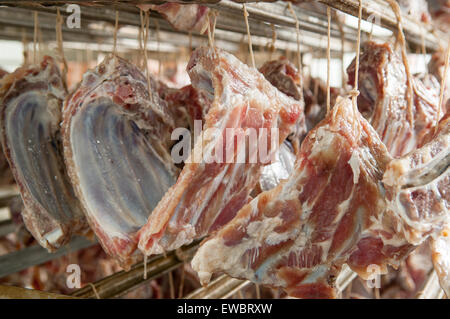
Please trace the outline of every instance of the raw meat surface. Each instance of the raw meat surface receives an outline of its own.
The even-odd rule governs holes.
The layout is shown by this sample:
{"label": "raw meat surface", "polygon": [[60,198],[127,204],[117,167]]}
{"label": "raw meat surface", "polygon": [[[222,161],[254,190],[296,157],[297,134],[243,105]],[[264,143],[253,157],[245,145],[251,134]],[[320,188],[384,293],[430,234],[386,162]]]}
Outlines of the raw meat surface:
{"label": "raw meat surface", "polygon": [[[414,91],[412,110],[414,115],[412,128],[410,122],[407,98],[407,81],[405,69],[401,60],[388,43],[379,44],[374,42],[366,42],[362,48],[363,52],[360,57],[359,78],[359,87],[358,106],[359,110],[377,132],[393,157],[400,157],[415,149],[421,144],[424,137],[437,121],[439,94],[439,82],[431,75],[420,77],[416,76],[412,79]],[[349,77],[349,84],[354,84],[355,62],[354,60],[347,70]],[[441,111],[441,116],[445,113]]]}
{"label": "raw meat surface", "polygon": [[[196,142],[194,149],[184,166],[176,184],[170,188],[151,215],[147,223],[140,231],[139,247],[144,254],[148,255],[176,248],[219,228],[233,218],[236,212],[248,201],[249,195],[259,179],[262,165],[269,163],[278,147],[292,131],[303,111],[302,104],[285,95],[275,88],[256,70],[245,65],[232,55],[218,49],[202,47],[195,51],[188,65],[188,70],[193,86],[207,99],[213,102],[206,118],[202,139]],[[241,133],[252,128],[257,129],[257,145],[246,145],[246,139]],[[278,132],[276,148],[271,142],[271,128]],[[256,151],[267,152],[268,157],[258,157]],[[259,128],[266,128],[268,135],[260,134]],[[255,161],[249,161],[250,155]],[[227,136],[227,131],[232,133]]]}
{"label": "raw meat surface", "polygon": [[1,114],[2,146],[20,191],[25,207],[22,214],[27,228],[41,245],[51,251],[55,250],[69,241],[72,234],[83,234],[87,228],[87,224],[79,202],[75,196],[64,166],[60,136],[61,109],[63,101],[66,96],[66,90],[55,61],[47,55],[39,65],[20,68],[3,79],[0,91],[1,100]]}
{"label": "raw meat surface", "polygon": [[64,107],[63,122],[63,136],[65,157],[70,178],[83,205],[92,228],[106,252],[118,260],[121,265],[126,268],[139,256],[135,253],[137,246],[137,232],[145,223],[149,215],[169,187],[175,182],[177,171],[169,155],[169,148],[171,144],[170,134],[175,124],[168,111],[166,103],[159,97],[155,81],[151,80],[151,91],[149,94],[146,78],[135,66],[116,56],[109,56],[99,65],[86,73],[78,89],[68,98]]}
{"label": "raw meat surface", "polygon": [[354,114],[351,102],[348,98],[338,98],[337,103],[326,118],[308,134],[302,144],[294,170],[289,179],[280,183],[276,188],[262,193],[241,209],[235,218],[202,244],[192,262],[193,268],[197,271],[202,282],[207,283],[214,271],[223,271],[234,277],[244,278],[265,285],[284,288],[289,295],[304,298],[322,298],[337,297],[334,282],[343,264],[347,264],[362,277],[367,278],[374,270],[378,273],[386,273],[387,264],[398,265],[400,258],[411,251],[411,246],[396,234],[394,227],[397,221],[385,213],[384,189],[380,182],[386,166],[391,159],[385,147],[374,130],[360,114]]}

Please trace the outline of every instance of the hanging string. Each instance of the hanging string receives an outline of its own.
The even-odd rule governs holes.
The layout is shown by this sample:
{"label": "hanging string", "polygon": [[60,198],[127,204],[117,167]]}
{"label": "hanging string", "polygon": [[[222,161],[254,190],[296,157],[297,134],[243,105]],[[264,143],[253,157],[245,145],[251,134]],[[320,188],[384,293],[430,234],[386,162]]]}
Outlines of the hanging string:
{"label": "hanging string", "polygon": [[117,39],[118,27],[119,13],[117,9],[115,12],[115,23],[113,43],[113,53],[115,57],[117,54]]}
{"label": "hanging string", "polygon": [[60,60],[63,65],[62,72],[62,76],[64,80],[63,82],[66,83],[67,79],[68,66],[65,58],[63,46],[63,40],[62,31],[63,19],[60,13],[60,9],[58,7],[57,9],[57,15],[56,32],[58,51],[59,58]]}
{"label": "hanging string", "polygon": [[144,56],[145,60],[144,62],[146,73],[146,77],[148,89],[149,97],[151,96],[151,85],[149,72],[148,61],[147,45],[149,33],[149,25],[150,21],[149,16],[149,11],[146,11],[144,15],[144,45],[143,43],[144,51]]}
{"label": "hanging string", "polygon": [[300,31],[298,18],[293,9],[291,2],[288,2],[288,8],[295,21],[296,32],[297,48],[297,65],[299,72],[300,76],[300,80],[299,87],[300,92],[303,92],[303,76],[304,76],[302,68],[301,54],[300,35]]}
{"label": "hanging string", "polygon": [[400,44],[401,48],[403,62],[405,69],[407,77],[407,98],[409,121],[412,129],[414,125],[413,106],[413,96],[414,84],[411,80],[412,78],[409,66],[407,54],[406,49],[406,42],[405,37],[403,32],[402,21],[400,10],[398,3],[394,0],[387,0],[395,14],[396,15],[398,32],[397,38]]}
{"label": "hanging string", "polygon": [[[359,94],[358,86],[359,68],[360,49],[361,31],[362,6],[362,0],[359,0],[358,21],[358,32],[356,48],[355,72],[355,74],[354,89],[349,92],[352,98],[353,112],[354,110],[355,117],[358,113],[357,104],[357,98]],[[354,123],[354,128],[356,128],[356,120]]]}
{"label": "hanging string", "polygon": [[251,59],[253,68],[256,68],[255,60],[253,52],[252,40],[251,38],[249,25],[248,20],[248,15],[249,15],[246,8],[246,4],[244,2],[243,7],[243,11],[246,27],[247,31],[248,43]]}
{"label": "hanging string", "polygon": [[328,5],[327,7],[327,11],[328,27],[327,37],[328,35],[327,44],[327,98],[326,96],[327,114],[328,114],[330,110],[330,69],[331,59],[330,55],[331,55],[330,49],[331,29],[331,9]]}
{"label": "hanging string", "polygon": [[344,58],[345,54],[344,56],[345,50],[344,52],[345,44],[345,35],[344,31],[343,24],[336,11],[332,12],[340,33],[341,48],[340,52],[341,66],[341,83],[342,81],[341,87],[345,87],[346,80],[346,76]]}
{"label": "hanging string", "polygon": [[34,18],[34,26],[33,45],[33,63],[36,64],[37,62],[37,54],[38,30],[38,12],[36,11],[33,12]]}
{"label": "hanging string", "polygon": [[159,24],[157,20],[155,20],[156,31],[157,47],[158,65],[158,75],[161,76],[161,69],[162,65],[161,60],[160,43],[160,31]]}
{"label": "hanging string", "polygon": [[444,93],[446,85],[448,69],[449,65],[450,53],[450,40],[448,43],[446,52],[445,57],[445,65],[443,74],[441,80],[440,94],[439,99],[438,110],[435,128],[435,133],[436,133],[438,126],[438,125],[440,118],[440,112],[443,102]]}
{"label": "hanging string", "polygon": [[272,39],[270,45],[270,51],[269,60],[272,60],[273,55],[275,51],[276,46],[275,45],[277,39],[277,35],[275,25],[273,24],[271,24],[272,34]]}
{"label": "hanging string", "polygon": [[23,53],[23,65],[27,65],[29,62],[29,55],[28,40],[26,34],[26,32],[24,28],[22,28],[22,35]]}

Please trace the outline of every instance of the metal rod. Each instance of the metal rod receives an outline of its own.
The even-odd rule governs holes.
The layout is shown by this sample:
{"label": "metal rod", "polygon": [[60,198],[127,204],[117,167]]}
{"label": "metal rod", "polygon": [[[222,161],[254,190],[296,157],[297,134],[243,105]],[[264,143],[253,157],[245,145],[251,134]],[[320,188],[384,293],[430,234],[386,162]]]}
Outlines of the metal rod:
{"label": "metal rod", "polygon": [[35,265],[39,265],[46,262],[57,258],[80,249],[90,247],[96,243],[83,237],[75,237],[71,242],[53,253],[49,253],[48,251],[37,244],[18,251],[13,252],[0,256],[0,278],[7,276],[7,275],[21,271]]}
{"label": "metal rod", "polygon": [[[144,277],[145,268],[143,261],[135,265],[128,271],[121,271],[75,291],[71,295],[76,297],[87,298],[96,298],[97,296],[103,299],[119,297],[147,282],[159,277],[168,272],[182,265],[185,261],[190,260],[198,247],[198,242],[183,247],[176,251],[172,251],[165,256],[162,255],[154,257],[147,262],[147,275],[145,280]],[[95,292],[92,286],[92,284],[95,288]]]}

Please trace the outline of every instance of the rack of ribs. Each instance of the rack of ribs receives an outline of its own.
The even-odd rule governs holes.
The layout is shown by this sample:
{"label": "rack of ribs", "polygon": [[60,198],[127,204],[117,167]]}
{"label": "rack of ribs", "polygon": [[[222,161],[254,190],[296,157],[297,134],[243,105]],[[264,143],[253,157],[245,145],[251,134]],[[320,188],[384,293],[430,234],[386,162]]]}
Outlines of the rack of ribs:
{"label": "rack of ribs", "polygon": [[[414,88],[413,99],[413,127],[409,117],[407,97],[407,79],[404,65],[399,57],[388,43],[379,44],[374,42],[367,42],[362,47],[362,53],[360,57],[359,78],[359,86],[358,106],[359,110],[377,132],[393,157],[400,157],[417,148],[422,142],[424,137],[437,121],[440,86],[435,77],[431,75],[421,76],[413,76],[411,81]],[[355,65],[355,59],[347,70],[350,84],[354,85]],[[442,110],[441,115],[446,114]]]}
{"label": "rack of ribs", "polygon": [[25,207],[22,213],[23,219],[27,228],[41,245],[51,251],[55,250],[68,242],[72,234],[84,234],[88,228],[80,203],[76,198],[68,177],[63,159],[60,133],[61,111],[67,92],[56,63],[51,57],[46,56],[39,65],[21,67],[3,79],[0,91],[1,101],[1,129],[2,147],[20,191]]}
{"label": "rack of ribs", "polygon": [[110,55],[99,65],[85,74],[79,86],[67,100],[64,106],[62,132],[64,147],[64,152],[70,178],[85,210],[89,222],[105,251],[118,260],[121,265],[126,268],[140,256],[137,252],[137,232],[145,223],[149,215],[169,187],[175,182],[178,172],[169,155],[169,150],[172,143],[170,135],[175,125],[166,104],[158,95],[156,82],[151,79],[151,88],[149,93],[146,77],[132,64],[116,56]]}
{"label": "rack of ribs", "polygon": [[[206,117],[202,138],[196,142],[193,151],[185,164],[176,184],[170,188],[148,219],[147,223],[140,231],[139,247],[144,254],[148,255],[179,247],[218,229],[232,219],[240,208],[248,202],[250,193],[258,181],[262,166],[269,163],[279,146],[292,131],[303,114],[303,105],[276,89],[256,70],[247,66],[230,54],[218,49],[202,47],[194,52],[188,65],[188,70],[193,86],[208,100],[213,102]],[[247,145],[245,133],[254,128],[257,134],[258,151],[264,150],[265,155],[256,159],[255,145]],[[272,129],[278,132],[278,139],[272,138]],[[261,128],[266,128],[267,134],[261,134]],[[250,161],[253,156],[254,162]]]}

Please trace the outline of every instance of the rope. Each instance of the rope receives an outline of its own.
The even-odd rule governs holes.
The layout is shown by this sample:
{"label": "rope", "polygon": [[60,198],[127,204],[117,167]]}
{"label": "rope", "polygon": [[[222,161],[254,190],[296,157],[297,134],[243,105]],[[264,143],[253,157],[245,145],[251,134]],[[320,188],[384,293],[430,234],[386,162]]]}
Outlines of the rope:
{"label": "rope", "polygon": [[33,12],[34,18],[34,25],[33,44],[33,63],[36,64],[37,62],[37,46],[38,38],[37,40],[38,34],[38,12],[36,11]]}
{"label": "rope", "polygon": [[327,8],[328,29],[327,37],[328,35],[327,48],[327,95],[326,100],[327,110],[327,114],[329,114],[330,108],[330,69],[331,59],[330,54],[331,56],[330,49],[331,28],[331,9],[328,5]]}
{"label": "rope", "polygon": [[119,14],[118,10],[116,10],[115,15],[115,21],[114,36],[113,41],[114,39],[113,46],[113,53],[115,57],[117,53],[117,42],[118,24]]}
{"label": "rope", "polygon": [[62,17],[60,13],[60,9],[58,7],[57,9],[57,15],[56,32],[58,51],[59,58],[63,65],[62,76],[63,74],[64,83],[66,83],[67,79],[68,66],[64,54],[63,44],[62,27],[63,21]]}
{"label": "rope", "polygon": [[248,20],[248,15],[249,15],[246,8],[246,4],[244,2],[243,7],[243,12],[246,26],[248,39],[248,43],[251,59],[253,68],[256,68],[255,60],[253,52],[251,35],[250,34],[250,30]]}
{"label": "rope", "polygon": [[303,75],[301,59],[301,55],[300,36],[300,31],[298,18],[293,9],[291,2],[288,2],[288,8],[291,14],[295,20],[296,30],[297,50],[297,65],[300,75],[300,92],[303,92]]}
{"label": "rope", "polygon": [[[351,95],[354,114],[358,114],[357,102],[357,98],[359,94],[360,93],[358,89],[359,73],[359,66],[360,50],[361,32],[361,28],[362,6],[362,0],[359,0],[358,24],[358,34],[357,39],[355,71],[355,77],[354,88],[348,93]],[[356,120],[354,123],[355,127],[356,125]]]}
{"label": "rope", "polygon": [[402,19],[398,3],[394,0],[387,0],[395,14],[397,19],[398,34],[397,38],[400,43],[401,47],[402,57],[407,77],[407,98],[409,118],[411,127],[412,129],[414,125],[413,108],[413,84],[411,80],[412,79],[408,61],[406,49],[406,43],[402,25]]}

